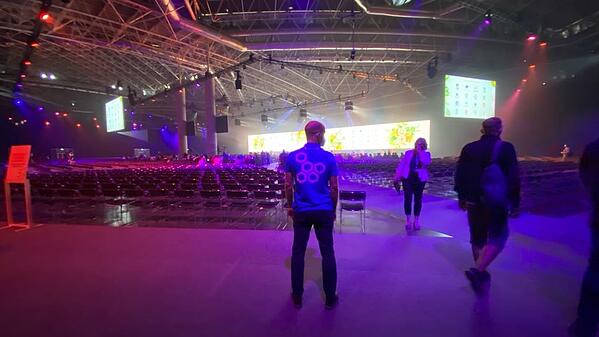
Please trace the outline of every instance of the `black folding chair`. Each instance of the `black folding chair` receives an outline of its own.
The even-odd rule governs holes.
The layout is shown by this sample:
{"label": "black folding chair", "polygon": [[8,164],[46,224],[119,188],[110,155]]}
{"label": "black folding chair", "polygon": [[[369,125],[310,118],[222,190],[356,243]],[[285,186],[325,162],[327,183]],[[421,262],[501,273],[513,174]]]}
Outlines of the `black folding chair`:
{"label": "black folding chair", "polygon": [[366,199],[366,191],[340,191],[339,195],[340,207],[340,226],[344,225],[343,224],[343,211],[355,212],[359,212],[361,229],[362,233],[365,233],[366,227],[365,219],[366,213],[366,207],[365,203]]}

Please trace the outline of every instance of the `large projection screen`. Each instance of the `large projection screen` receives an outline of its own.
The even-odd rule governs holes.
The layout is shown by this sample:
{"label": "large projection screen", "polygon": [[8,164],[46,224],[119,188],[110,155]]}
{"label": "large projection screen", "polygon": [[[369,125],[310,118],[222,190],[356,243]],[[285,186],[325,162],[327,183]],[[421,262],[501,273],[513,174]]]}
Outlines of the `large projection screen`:
{"label": "large projection screen", "polygon": [[123,97],[119,97],[107,103],[106,104],[106,128],[107,132],[111,132],[123,130],[125,127]]}
{"label": "large projection screen", "polygon": [[494,81],[449,75],[445,75],[445,99],[444,116],[451,118],[461,118],[484,119],[495,116],[495,107],[496,81]]}
{"label": "large projection screen", "polygon": [[[415,140],[421,137],[427,139],[430,145],[430,119],[429,120],[415,121],[383,124],[327,129],[325,134],[326,142],[324,148],[330,151],[361,151],[384,150],[397,150],[413,148]],[[248,136],[248,152],[271,152],[292,151],[302,147],[306,142],[304,130],[293,132],[253,135]]]}

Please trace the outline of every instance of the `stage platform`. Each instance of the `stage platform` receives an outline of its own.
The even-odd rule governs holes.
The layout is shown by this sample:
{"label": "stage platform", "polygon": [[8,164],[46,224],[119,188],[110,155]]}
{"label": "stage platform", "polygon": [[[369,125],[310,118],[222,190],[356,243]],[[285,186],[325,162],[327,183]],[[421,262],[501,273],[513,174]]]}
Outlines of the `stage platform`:
{"label": "stage platform", "polygon": [[424,229],[415,235],[404,232],[400,198],[392,190],[346,184],[347,189],[368,188],[369,225],[367,234],[358,234],[357,217],[347,216],[348,225],[334,235],[339,273],[340,306],[330,312],[324,309],[321,286],[320,261],[316,240],[312,235],[307,255],[305,305],[295,310],[289,298],[290,286],[289,273],[292,232],[268,230],[121,227],[66,225],[46,225],[20,232],[0,230],[0,322],[2,336],[18,337],[153,336],[344,336],[486,336],[565,336],[568,324],[573,320],[588,249],[587,213],[561,217],[544,217],[526,213],[511,223],[512,234],[505,251],[491,268],[493,280],[488,296],[475,297],[462,272],[472,265],[465,214],[458,210],[455,201],[426,196],[422,219]]}

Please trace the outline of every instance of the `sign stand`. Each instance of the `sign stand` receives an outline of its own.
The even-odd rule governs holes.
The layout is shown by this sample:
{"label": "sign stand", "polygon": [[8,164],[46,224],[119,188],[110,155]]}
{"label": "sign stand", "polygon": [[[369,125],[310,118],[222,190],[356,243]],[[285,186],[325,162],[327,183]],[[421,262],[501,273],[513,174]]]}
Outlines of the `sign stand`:
{"label": "sign stand", "polygon": [[[30,182],[27,178],[27,173],[31,150],[31,145],[20,145],[16,146],[11,146],[7,174],[4,182],[5,196],[5,201],[7,220],[7,225],[3,227],[0,227],[0,229],[15,228],[19,228],[19,230],[25,230],[31,228],[33,224],[32,215],[32,208]],[[11,185],[13,184],[22,184],[24,188],[25,202],[25,208],[26,216],[25,223],[15,223],[13,215]]]}
{"label": "sign stand", "polygon": [[25,229],[30,229],[33,224],[32,215],[32,206],[30,188],[30,184],[27,178],[23,184],[25,200],[25,206],[26,218],[25,223],[15,223],[14,221],[12,205],[11,184],[20,184],[6,181],[4,182],[5,194],[5,200],[7,220],[7,226],[0,227],[0,229],[16,228]]}

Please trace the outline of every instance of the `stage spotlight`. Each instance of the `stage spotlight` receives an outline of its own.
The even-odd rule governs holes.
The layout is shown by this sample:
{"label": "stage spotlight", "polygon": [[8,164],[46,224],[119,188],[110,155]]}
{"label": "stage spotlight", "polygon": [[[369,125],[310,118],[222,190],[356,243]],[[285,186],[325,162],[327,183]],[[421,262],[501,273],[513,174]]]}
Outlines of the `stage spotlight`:
{"label": "stage spotlight", "polygon": [[26,78],[26,74],[20,74],[20,78]]}
{"label": "stage spotlight", "polygon": [[529,67],[529,69],[535,69],[536,67],[536,65],[534,64],[530,64]]}
{"label": "stage spotlight", "polygon": [[96,128],[98,128],[99,130],[100,126],[101,125],[96,124]]}
{"label": "stage spotlight", "polygon": [[33,48],[36,48],[40,46],[39,42],[35,40],[32,40],[28,42],[28,45]]}
{"label": "stage spotlight", "polygon": [[63,113],[62,116],[64,117],[68,117],[68,113]]}
{"label": "stage spotlight", "polygon": [[51,18],[51,17],[47,12],[43,11],[42,10],[39,14],[39,18],[41,21],[48,22]]}
{"label": "stage spotlight", "polygon": [[50,74],[49,76],[50,80],[56,80],[57,79],[55,75],[54,74]]}
{"label": "stage spotlight", "polygon": [[43,111],[45,109],[41,106],[40,106],[36,109],[39,111]]}
{"label": "stage spotlight", "polygon": [[15,102],[16,105],[21,105],[22,104],[22,100],[18,99],[16,99]]}
{"label": "stage spotlight", "polygon": [[116,90],[117,88],[115,84],[113,84],[112,86],[111,84],[111,89]]}
{"label": "stage spotlight", "polygon": [[407,4],[411,2],[413,0],[387,0],[391,5],[396,6],[402,6]]}
{"label": "stage spotlight", "polygon": [[60,116],[60,113],[59,112],[55,112],[54,115],[56,116]]}
{"label": "stage spotlight", "polygon": [[545,41],[543,41],[539,43],[539,46],[541,47],[545,47],[549,44]]}
{"label": "stage spotlight", "polygon": [[533,34],[529,34],[526,39],[528,41],[533,41],[537,40],[538,36],[537,38],[537,35]]}
{"label": "stage spotlight", "polygon": [[242,84],[240,72],[241,71],[237,70],[235,72],[236,76],[235,83],[235,89],[240,90],[242,89]]}
{"label": "stage spotlight", "polygon": [[50,126],[51,123],[49,121],[45,121],[45,123],[44,123],[46,126]]}
{"label": "stage spotlight", "polygon": [[76,126],[77,128],[81,128],[81,124],[79,123],[77,123]]}
{"label": "stage spotlight", "polygon": [[33,63],[29,60],[27,59],[23,61],[23,65],[28,66],[29,66]]}
{"label": "stage spotlight", "polygon": [[485,13],[484,17],[484,21],[483,22],[487,25],[491,25],[493,21],[493,14],[491,10],[489,10]]}

